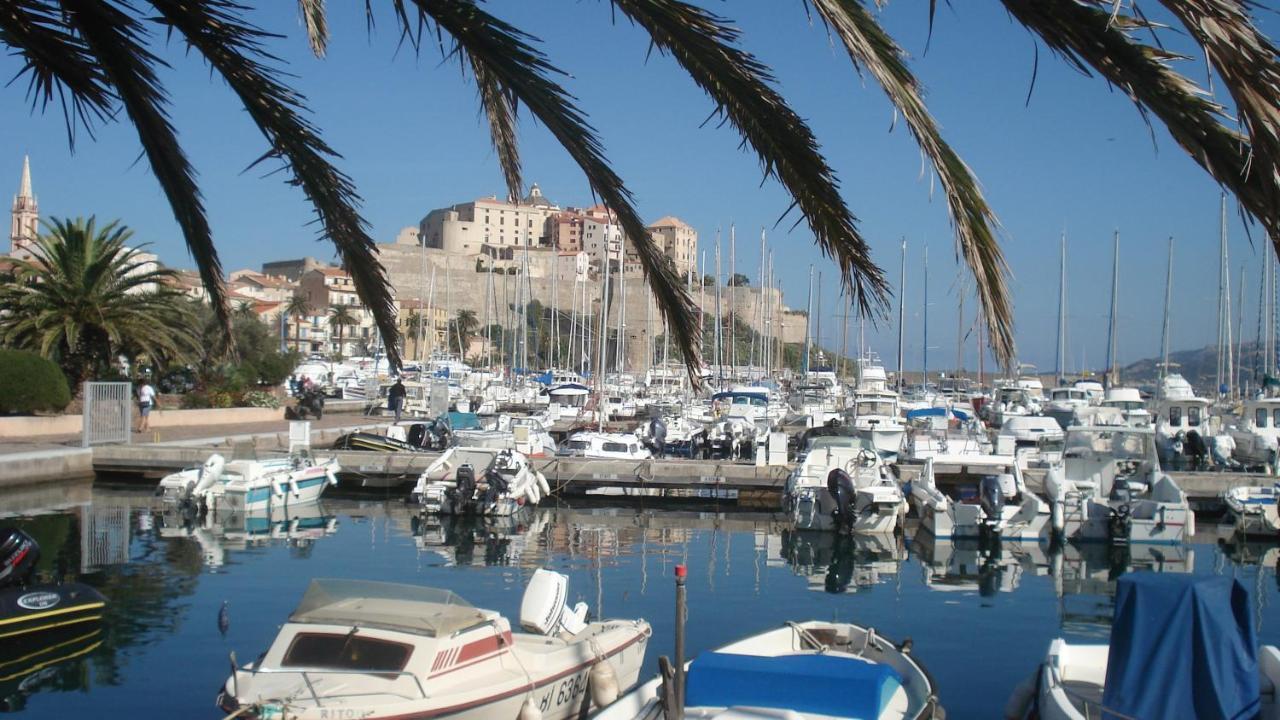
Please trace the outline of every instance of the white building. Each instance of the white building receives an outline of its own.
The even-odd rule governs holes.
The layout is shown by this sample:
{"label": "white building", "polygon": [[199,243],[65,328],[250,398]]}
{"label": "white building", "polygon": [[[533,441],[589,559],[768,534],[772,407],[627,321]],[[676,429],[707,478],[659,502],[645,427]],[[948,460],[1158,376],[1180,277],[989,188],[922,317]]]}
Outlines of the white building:
{"label": "white building", "polygon": [[547,220],[561,209],[544,197],[536,182],[527,196],[514,203],[500,200],[495,197],[483,198],[430,212],[421,222],[419,228],[421,238],[427,248],[437,248],[454,254],[479,255],[484,245],[503,247],[537,247],[550,244],[547,229]]}

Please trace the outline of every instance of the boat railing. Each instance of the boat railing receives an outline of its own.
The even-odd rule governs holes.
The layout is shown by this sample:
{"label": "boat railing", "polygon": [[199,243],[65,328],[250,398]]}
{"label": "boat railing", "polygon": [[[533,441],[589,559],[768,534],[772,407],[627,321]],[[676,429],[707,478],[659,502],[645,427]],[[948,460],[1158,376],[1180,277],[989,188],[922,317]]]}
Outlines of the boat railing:
{"label": "boat railing", "polygon": [[[399,671],[326,669],[308,670],[304,669],[264,668],[256,668],[249,671],[253,674],[295,674],[301,676],[317,708],[322,706],[322,700],[331,700],[343,698],[351,698],[372,695],[388,695],[402,698],[406,700],[429,699],[420,679],[414,672],[403,670]],[[319,695],[311,680],[311,674],[361,676],[367,678],[371,675],[390,680],[397,681],[405,677],[412,679],[419,693],[418,697],[384,690],[373,692],[369,691]]]}

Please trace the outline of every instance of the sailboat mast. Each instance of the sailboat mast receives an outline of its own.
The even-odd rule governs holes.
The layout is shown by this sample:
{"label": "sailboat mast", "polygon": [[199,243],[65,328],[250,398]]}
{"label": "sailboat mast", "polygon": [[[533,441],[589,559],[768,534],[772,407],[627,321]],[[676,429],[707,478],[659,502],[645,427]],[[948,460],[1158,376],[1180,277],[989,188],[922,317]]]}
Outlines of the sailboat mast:
{"label": "sailboat mast", "polygon": [[737,365],[736,344],[736,333],[735,329],[737,317],[736,312],[736,297],[737,293],[736,280],[736,230],[735,225],[731,223],[730,238],[730,279],[725,290],[729,293],[729,300],[728,327],[729,331],[728,346],[730,362],[730,377],[736,372]]}
{"label": "sailboat mast", "polygon": [[717,230],[715,257],[715,351],[716,373],[719,378],[723,379],[723,348],[722,337],[723,333],[722,298],[722,287],[720,241],[720,234]]}
{"label": "sailboat mast", "polygon": [[[816,302],[816,314],[814,319],[815,329],[815,344],[819,352],[822,353],[822,331],[821,327],[822,313],[822,271],[818,271],[818,276]],[[810,367],[806,367],[806,374],[810,369]]]}
{"label": "sailboat mast", "polygon": [[552,367],[560,367],[560,319],[558,311],[558,278],[560,274],[559,249],[553,246],[552,251],[553,269],[551,289],[552,344],[552,351],[550,361]]}
{"label": "sailboat mast", "polygon": [[805,331],[805,340],[802,373],[807,375],[810,363],[811,341],[812,313],[813,309],[813,282],[814,268],[811,263],[809,271],[808,301],[807,305]]}
{"label": "sailboat mast", "polygon": [[1224,192],[1221,196],[1220,209],[1220,219],[1222,254],[1221,260],[1223,280],[1223,299],[1224,307],[1223,322],[1226,356],[1224,378],[1223,382],[1228,386],[1228,396],[1234,396],[1235,390],[1233,381],[1235,361],[1231,321],[1232,310],[1231,303],[1231,288],[1229,266],[1229,246],[1227,232],[1227,200]]}
{"label": "sailboat mast", "polygon": [[1173,257],[1173,237],[1171,236],[1168,242],[1168,258],[1162,334],[1161,349],[1161,361],[1159,375],[1161,381],[1158,386],[1158,392],[1162,394],[1163,390],[1163,379],[1167,375],[1169,366],[1170,338],[1170,316]]}
{"label": "sailboat mast", "polygon": [[904,371],[904,329],[905,313],[904,309],[905,287],[905,271],[907,243],[904,236],[901,243],[900,282],[898,290],[898,332],[897,355],[897,389],[900,393],[903,387]]}
{"label": "sailboat mast", "polygon": [[1107,374],[1108,388],[1118,383],[1118,371],[1116,367],[1116,351],[1118,299],[1118,269],[1119,247],[1119,233],[1117,229],[1114,234],[1113,267],[1107,358]]}
{"label": "sailboat mast", "polygon": [[928,296],[929,282],[928,259],[928,249],[926,244],[923,254],[923,308],[922,315],[923,333],[922,378],[922,386],[927,387],[928,379],[928,311],[929,305]]}
{"label": "sailboat mast", "polygon": [[1064,384],[1066,369],[1065,355],[1066,349],[1066,234],[1064,229],[1061,236],[1060,245],[1060,274],[1059,305],[1055,370],[1059,386]]}
{"label": "sailboat mast", "polygon": [[[758,367],[764,365],[765,345],[765,335],[761,335],[767,327],[766,312],[767,267],[766,260],[766,235],[765,230],[762,226],[761,233],[760,266],[760,275],[758,283],[759,291],[759,321],[756,327],[756,332],[752,336],[753,343],[752,350],[752,363]],[[757,362],[755,348],[757,335],[760,336],[760,356]]]}
{"label": "sailboat mast", "polygon": [[625,270],[625,239],[620,243],[619,260],[618,287],[619,301],[618,306],[617,339],[615,346],[615,362],[616,370],[620,375],[626,371],[626,295]]}
{"label": "sailboat mast", "polygon": [[603,400],[604,384],[604,374],[608,328],[608,316],[610,272],[608,242],[606,237],[602,249],[602,258],[603,280],[601,284],[601,295],[599,332],[597,340],[598,348],[598,360],[594,369],[596,382],[597,394],[596,411],[598,415],[598,431],[603,432],[605,410]]}

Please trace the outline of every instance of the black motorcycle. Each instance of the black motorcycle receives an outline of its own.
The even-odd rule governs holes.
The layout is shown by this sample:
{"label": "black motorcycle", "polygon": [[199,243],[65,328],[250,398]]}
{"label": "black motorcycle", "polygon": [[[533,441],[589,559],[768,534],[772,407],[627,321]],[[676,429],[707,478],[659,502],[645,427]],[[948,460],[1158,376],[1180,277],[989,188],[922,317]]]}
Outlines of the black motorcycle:
{"label": "black motorcycle", "polygon": [[325,399],[324,393],[317,388],[301,390],[295,394],[296,404],[285,409],[285,416],[287,420],[306,420],[313,416],[317,419],[321,419],[323,414]]}

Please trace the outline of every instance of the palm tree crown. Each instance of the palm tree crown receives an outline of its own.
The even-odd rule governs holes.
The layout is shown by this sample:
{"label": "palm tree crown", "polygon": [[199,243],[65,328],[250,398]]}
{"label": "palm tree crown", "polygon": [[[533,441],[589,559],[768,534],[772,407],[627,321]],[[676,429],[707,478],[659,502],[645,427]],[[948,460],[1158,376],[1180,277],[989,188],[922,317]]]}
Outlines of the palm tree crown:
{"label": "palm tree crown", "polygon": [[105,369],[117,354],[144,355],[157,362],[188,352],[195,344],[189,310],[169,284],[177,277],[173,271],[158,268],[142,257],[140,251],[124,246],[133,233],[115,220],[98,229],[95,218],[68,220],[53,219],[46,224],[48,232],[35,238],[33,260],[15,260],[14,282],[0,284],[0,343],[33,350],[59,362],[71,381],[76,384]]}
{"label": "palm tree crown", "polygon": [[[307,118],[304,100],[285,81],[266,43],[273,38],[247,20],[249,10],[234,0],[141,0],[134,5],[103,0],[10,0],[0,12],[0,41],[23,58],[35,108],[61,97],[72,128],[127,116],[136,127],[145,155],[170,203],[224,328],[230,323],[221,269],[194,175],[167,115],[168,98],[155,72],[163,61],[151,51],[155,39],[176,34],[226,82],[268,141],[267,158],[279,160],[313,205],[322,235],[333,242],[361,297],[373,314],[393,365],[400,364],[394,304],[351,181],[331,164],[336,155]],[[1012,16],[1066,62],[1123,90],[1144,114],[1164,122],[1177,142],[1260,223],[1280,250],[1280,112],[1274,98],[1280,75],[1277,49],[1252,21],[1253,0],[1159,0],[1195,39],[1238,107],[1240,130],[1224,125],[1222,108],[1189,78],[1172,70],[1170,52],[1139,40],[1136,31],[1159,32],[1134,5],[1112,0],[999,0]],[[519,197],[522,187],[515,114],[521,105],[549,131],[584,172],[594,193],[614,212],[637,253],[678,348],[691,368],[699,363],[699,332],[688,293],[645,229],[628,189],[606,160],[600,139],[559,79],[566,76],[538,47],[536,39],[483,10],[474,0],[390,0],[400,39],[418,51],[434,40],[474,78],[510,195]],[[789,192],[821,249],[837,263],[846,292],[865,314],[884,308],[889,290],[812,130],[776,90],[769,69],[741,46],[739,32],[729,20],[681,0],[609,0],[612,7],[645,32],[658,52],[668,54],[710,98],[721,116],[757,154],[765,176],[776,178]],[[942,137],[899,45],[880,25],[870,0],[803,0],[805,12],[812,8],[856,65],[879,83],[932,165],[946,198],[960,253],[973,275],[992,349],[1007,364],[1014,354],[1012,309],[995,217],[970,169]],[[323,57],[329,33],[323,1],[298,0],[312,50]],[[937,3],[930,0],[930,29]]]}
{"label": "palm tree crown", "polygon": [[343,348],[344,328],[359,324],[358,320],[352,313],[349,306],[343,305],[336,305],[329,308],[328,321],[329,325],[337,330],[337,341],[338,353],[340,360],[344,354]]}

